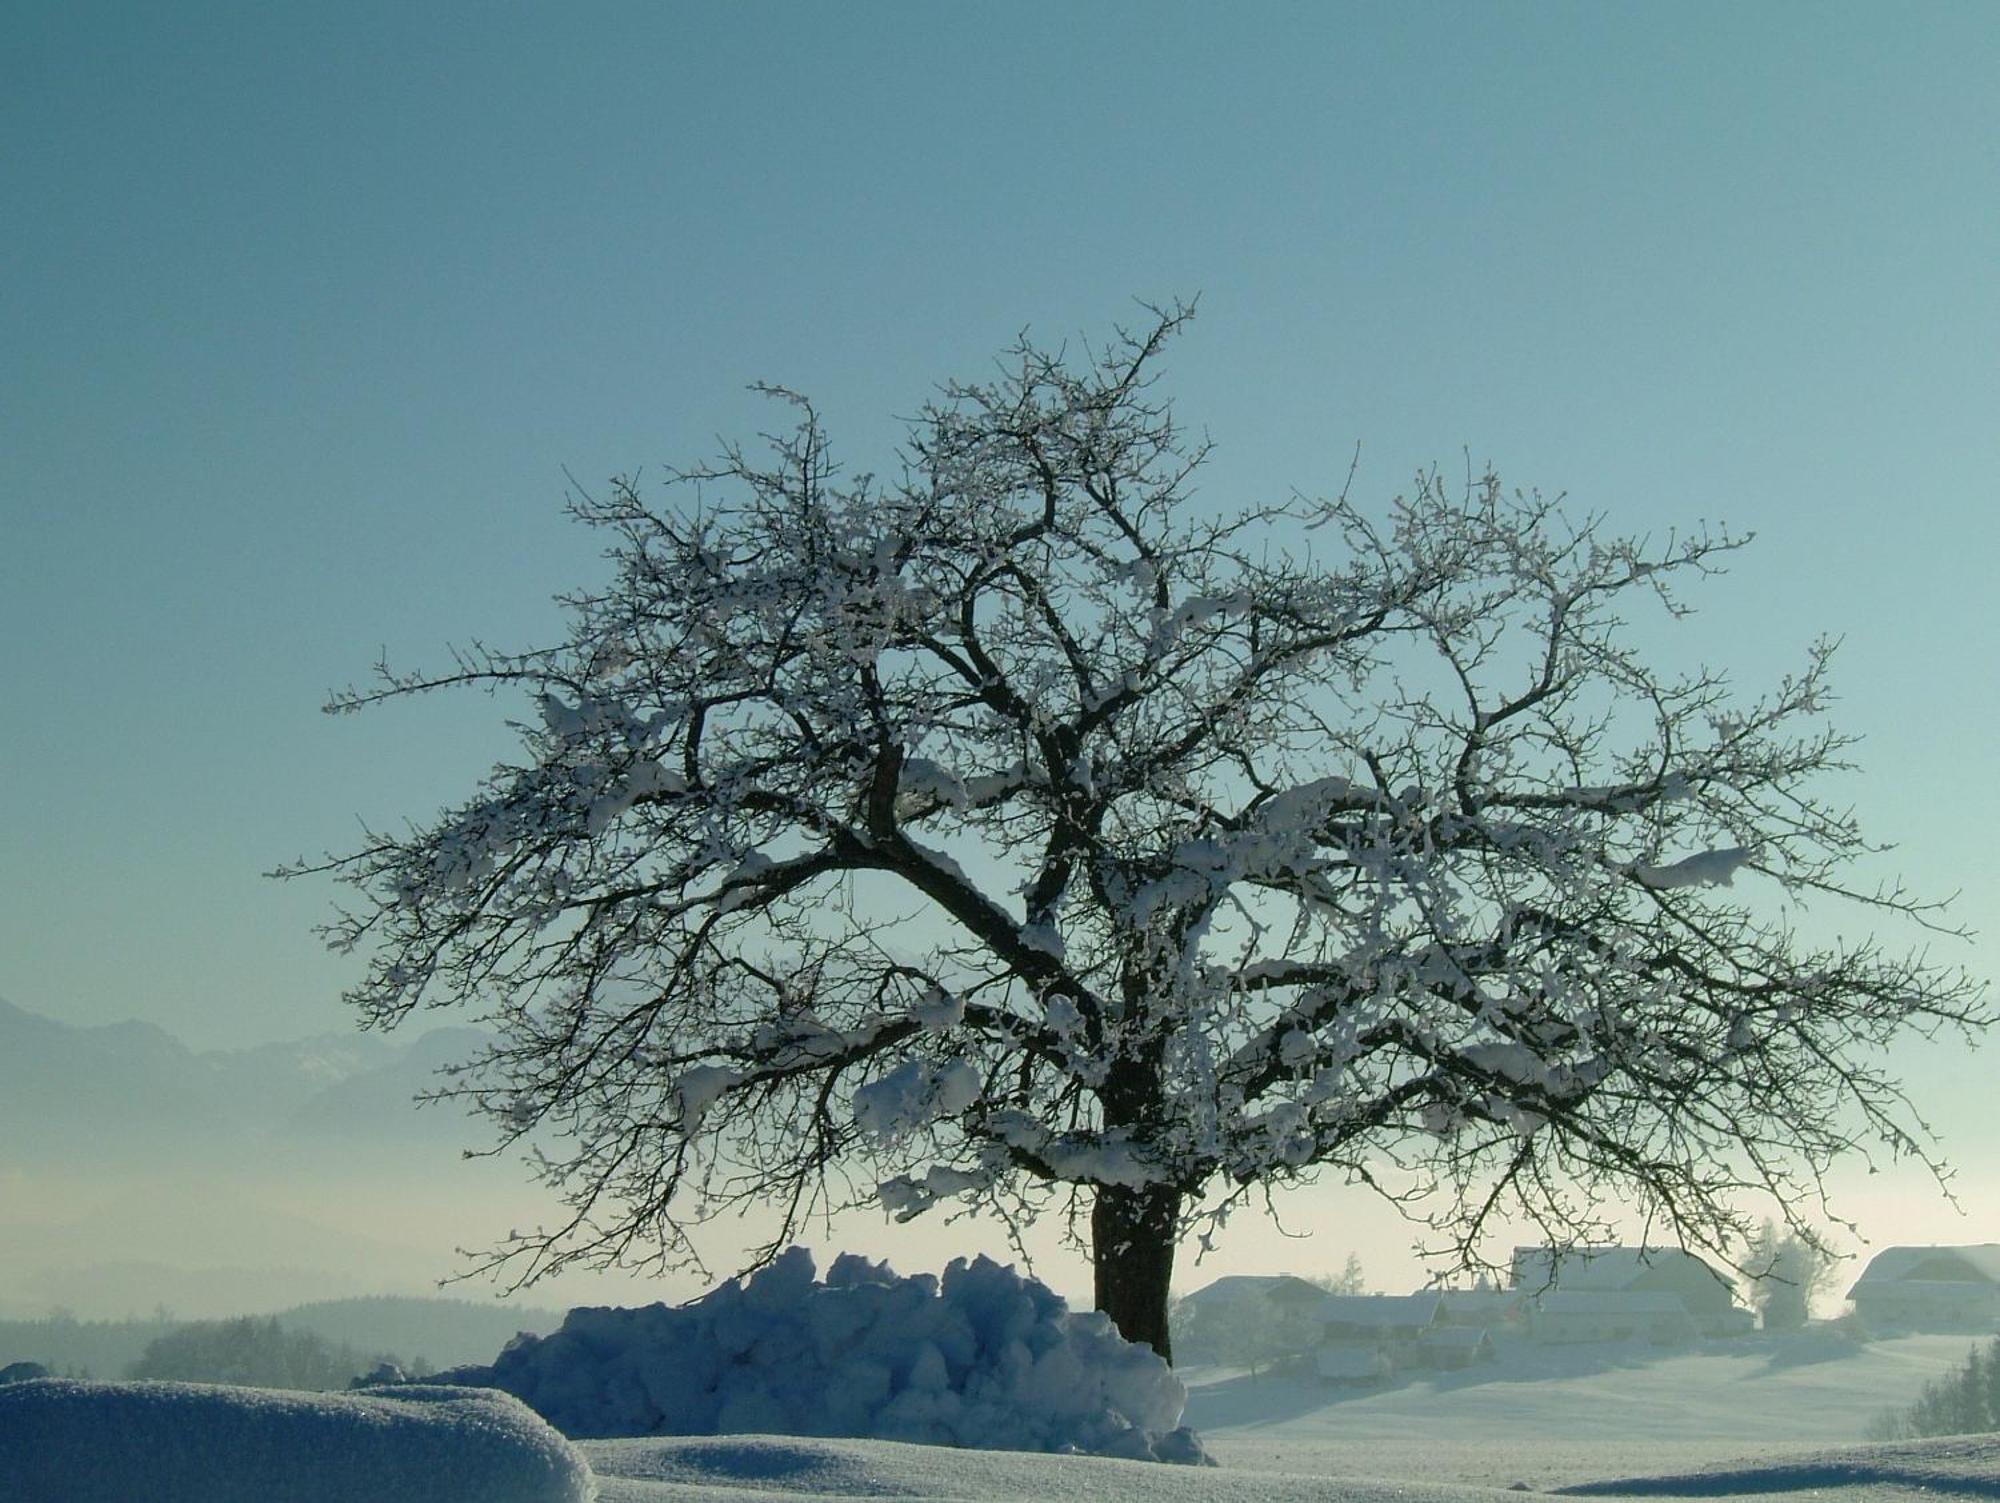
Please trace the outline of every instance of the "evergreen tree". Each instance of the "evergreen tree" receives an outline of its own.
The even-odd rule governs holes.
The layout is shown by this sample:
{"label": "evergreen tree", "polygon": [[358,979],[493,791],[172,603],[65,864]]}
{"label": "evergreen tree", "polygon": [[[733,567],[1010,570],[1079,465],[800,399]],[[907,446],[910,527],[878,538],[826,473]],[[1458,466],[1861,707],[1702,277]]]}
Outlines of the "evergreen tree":
{"label": "evergreen tree", "polygon": [[1989,1432],[2000,1428],[2000,1337],[1983,1348],[1971,1347],[1963,1365],[1945,1376],[1926,1383],[1910,1407],[1884,1413],[1868,1428],[1871,1439],[1897,1440]]}

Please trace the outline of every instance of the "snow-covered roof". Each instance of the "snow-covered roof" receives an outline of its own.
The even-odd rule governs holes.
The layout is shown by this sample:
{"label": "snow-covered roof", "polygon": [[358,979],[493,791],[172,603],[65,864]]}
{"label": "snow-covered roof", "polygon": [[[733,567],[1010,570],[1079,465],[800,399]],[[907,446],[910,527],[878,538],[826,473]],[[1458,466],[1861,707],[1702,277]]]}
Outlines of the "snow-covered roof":
{"label": "snow-covered roof", "polygon": [[1249,1301],[1270,1301],[1315,1300],[1325,1297],[1325,1292],[1307,1280],[1289,1275],[1267,1276],[1239,1276],[1221,1277],[1185,1296],[1188,1302],[1199,1306],[1216,1308],[1239,1306]]}
{"label": "snow-covered roof", "polygon": [[2000,1284],[2000,1243],[1964,1245],[1898,1246],[1881,1249],[1871,1260],[1847,1297],[1869,1293],[1887,1284],[1917,1281]]}
{"label": "snow-covered roof", "polygon": [[1518,1290],[1474,1289],[1448,1289],[1437,1292],[1448,1315],[1498,1315],[1519,1308],[1525,1292]]}
{"label": "snow-covered roof", "polygon": [[1324,1323],[1379,1328],[1429,1325],[1437,1320],[1442,1309],[1440,1297],[1435,1293],[1405,1295],[1325,1295],[1310,1310],[1311,1315]]}
{"label": "snow-covered roof", "polygon": [[1714,1280],[1720,1288],[1732,1288],[1732,1283],[1701,1258],[1679,1247],[1582,1246],[1573,1248],[1517,1247],[1512,1257],[1515,1289],[1532,1294],[1553,1284],[1567,1291],[1617,1291],[1664,1271],[1676,1271]]}

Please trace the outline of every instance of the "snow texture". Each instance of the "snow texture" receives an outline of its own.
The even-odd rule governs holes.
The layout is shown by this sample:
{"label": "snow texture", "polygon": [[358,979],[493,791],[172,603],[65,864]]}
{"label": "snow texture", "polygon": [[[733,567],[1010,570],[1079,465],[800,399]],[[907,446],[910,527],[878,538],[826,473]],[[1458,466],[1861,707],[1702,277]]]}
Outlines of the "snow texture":
{"label": "snow texture", "polygon": [[1757,853],[1752,848],[1733,847],[1703,852],[1664,866],[1635,866],[1632,874],[1645,886],[1658,890],[1666,890],[1699,886],[1732,885],[1736,872],[1753,860]]}
{"label": "snow texture", "polygon": [[884,1143],[892,1143],[941,1116],[951,1117],[963,1111],[980,1097],[979,1074],[965,1061],[953,1061],[939,1070],[921,1061],[910,1061],[856,1091],[853,1101],[854,1122],[864,1132]]}
{"label": "snow texture", "polygon": [[458,1368],[444,1379],[505,1388],[572,1437],[754,1433],[875,1438],[967,1448],[1082,1452],[1139,1460],[1204,1461],[1199,1441],[1179,1426],[1187,1390],[1152,1349],[1124,1341],[1101,1313],[1074,1313],[1048,1288],[984,1257],[953,1262],[942,1276],[897,1277],[886,1265],[843,1254],[819,1283],[810,1254],[796,1246],[745,1282],[732,1281],[690,1305],[577,1309],[547,1338],[519,1338],[488,1368]]}
{"label": "snow texture", "polygon": [[1189,1412],[1222,1464],[1220,1470],[1167,1468],[1085,1457],[959,1451],[865,1440],[744,1437],[619,1439],[583,1442],[608,1503],[672,1503],[727,1498],[759,1503],[824,1503],[859,1497],[935,1500],[939,1503],[1041,1503],[1081,1497],[1096,1503],[1494,1503],[1561,1492],[1742,1500],[1752,1503],[1934,1503],[2000,1497],[2000,1435],[1866,1447],[1852,1443],[1883,1405],[1963,1362],[1966,1337],[1939,1335],[1843,1346],[1830,1358],[1823,1335],[1751,1337],[1670,1356],[1628,1348],[1503,1351],[1501,1364],[1463,1373],[1421,1375],[1385,1388],[1333,1387],[1271,1373],[1191,1372]]}
{"label": "snow texture", "polygon": [[310,1394],[212,1385],[41,1379],[0,1387],[0,1495],[14,1503],[378,1503],[586,1503],[598,1495],[592,1473],[578,1450],[517,1400],[492,1390],[421,1385],[338,1394]]}

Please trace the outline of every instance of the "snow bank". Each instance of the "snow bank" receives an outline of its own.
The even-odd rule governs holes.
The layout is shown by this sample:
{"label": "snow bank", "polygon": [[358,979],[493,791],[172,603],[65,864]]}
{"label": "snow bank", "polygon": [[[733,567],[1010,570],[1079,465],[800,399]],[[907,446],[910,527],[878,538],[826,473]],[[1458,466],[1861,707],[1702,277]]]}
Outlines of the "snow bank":
{"label": "snow bank", "polygon": [[744,1283],[731,1282],[686,1307],[579,1308],[549,1337],[520,1337],[488,1368],[458,1368],[443,1379],[505,1388],[573,1437],[750,1433],[884,1439],[983,1449],[1084,1452],[1135,1459],[1205,1461],[1193,1432],[1178,1429],[1186,1389],[1151,1348],[1126,1343],[1100,1313],[1071,1313],[1059,1296],[984,1257],[953,1262],[942,1276],[897,1277],[886,1265],[843,1254],[819,1283],[809,1252],[796,1246]]}
{"label": "snow bank", "polygon": [[2000,1435],[1976,1434],[1882,1445],[1847,1447],[1827,1451],[1710,1465],[1683,1472],[1581,1483],[1552,1490],[1567,1496],[1674,1497],[1711,1498],[1788,1493],[1816,1495],[1835,1488],[1861,1488],[1990,1498],[2000,1494]]}
{"label": "snow bank", "polygon": [[0,1388],[0,1479],[7,1499],[30,1503],[344,1503],[393,1499],[400,1503],[588,1503],[597,1493],[588,1465],[570,1444],[517,1400],[493,1391],[426,1385],[322,1395],[185,1383],[100,1382],[42,1378]]}

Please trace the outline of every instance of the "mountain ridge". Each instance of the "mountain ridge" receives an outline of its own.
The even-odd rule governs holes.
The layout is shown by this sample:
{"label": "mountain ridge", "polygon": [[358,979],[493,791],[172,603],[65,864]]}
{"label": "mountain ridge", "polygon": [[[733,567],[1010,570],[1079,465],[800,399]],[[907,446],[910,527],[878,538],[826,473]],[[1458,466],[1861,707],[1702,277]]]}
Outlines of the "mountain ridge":
{"label": "mountain ridge", "polygon": [[338,1140],[347,1144],[449,1138],[458,1147],[477,1129],[462,1113],[436,1109],[417,1112],[414,1097],[437,1082],[443,1065],[473,1057],[489,1036],[473,1027],[442,1025],[402,1039],[371,1033],[326,1033],[235,1049],[195,1050],[164,1027],[135,1018],[97,1026],[69,1024],[0,997],[0,1137],[15,1158],[32,1163],[53,1155],[105,1160],[126,1167],[190,1149],[213,1150],[234,1141]]}

